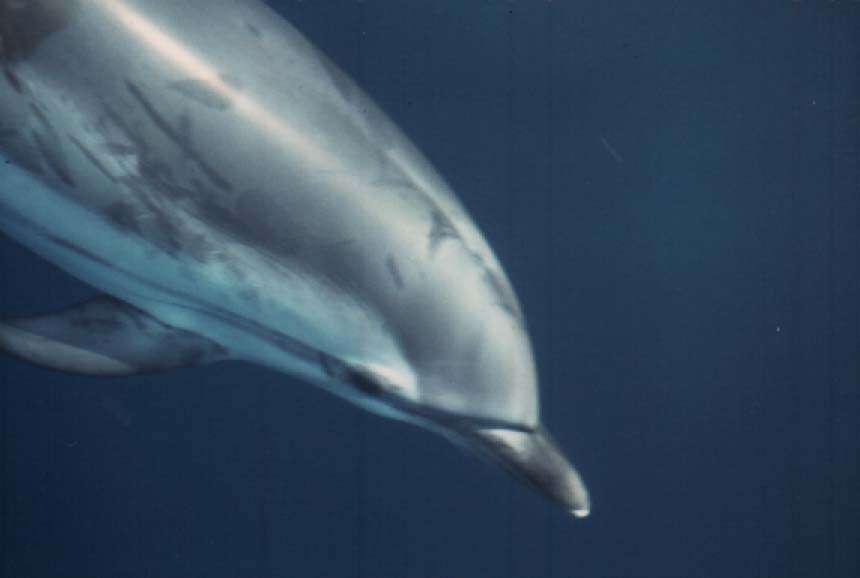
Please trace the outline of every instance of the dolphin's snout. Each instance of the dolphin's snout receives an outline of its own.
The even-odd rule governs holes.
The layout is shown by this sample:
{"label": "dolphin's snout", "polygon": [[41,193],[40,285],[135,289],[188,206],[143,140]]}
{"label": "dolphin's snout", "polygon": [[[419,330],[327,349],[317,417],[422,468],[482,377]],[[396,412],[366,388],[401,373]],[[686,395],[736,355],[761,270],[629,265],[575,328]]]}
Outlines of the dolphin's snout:
{"label": "dolphin's snout", "polygon": [[562,453],[549,434],[542,426],[530,431],[525,431],[506,429],[475,429],[471,431],[472,445],[480,453],[488,456],[541,494],[564,507],[577,518],[584,518],[590,514],[590,501],[588,492],[579,474]]}

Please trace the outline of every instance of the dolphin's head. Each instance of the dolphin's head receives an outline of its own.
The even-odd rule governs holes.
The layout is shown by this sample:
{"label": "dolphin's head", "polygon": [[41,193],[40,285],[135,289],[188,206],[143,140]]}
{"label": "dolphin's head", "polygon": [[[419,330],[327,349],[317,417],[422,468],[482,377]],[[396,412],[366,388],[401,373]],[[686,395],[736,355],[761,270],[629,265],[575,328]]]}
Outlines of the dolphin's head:
{"label": "dolphin's head", "polygon": [[453,252],[447,256],[439,255],[435,279],[428,275],[428,281],[415,286],[411,293],[399,296],[401,309],[385,317],[401,357],[398,362],[362,363],[351,364],[344,371],[345,378],[360,395],[359,403],[375,412],[409,421],[441,434],[458,446],[496,463],[577,517],[587,516],[590,508],[588,494],[579,476],[540,423],[537,373],[531,345],[519,307],[508,280],[498,266],[469,254],[458,262],[459,255]]}

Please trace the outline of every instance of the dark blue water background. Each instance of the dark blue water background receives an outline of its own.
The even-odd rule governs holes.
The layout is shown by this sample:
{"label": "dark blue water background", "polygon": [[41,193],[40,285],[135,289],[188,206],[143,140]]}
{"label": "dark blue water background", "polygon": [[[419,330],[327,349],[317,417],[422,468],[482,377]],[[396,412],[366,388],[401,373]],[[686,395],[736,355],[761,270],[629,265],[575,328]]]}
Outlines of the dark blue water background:
{"label": "dark blue water background", "polygon": [[[576,522],[495,470],[461,453],[429,433],[373,417],[290,378],[248,365],[232,364],[119,380],[62,375],[0,358],[2,405],[2,567],[9,578],[230,577],[500,578],[505,577],[855,577],[860,575],[858,481],[860,432],[860,3],[852,1],[688,2],[344,0],[292,1],[271,4],[363,84],[450,180],[505,264],[526,310],[540,365],[545,421],[586,477],[593,496],[593,517]],[[92,291],[3,238],[0,295],[3,315],[39,312],[79,301]]]}

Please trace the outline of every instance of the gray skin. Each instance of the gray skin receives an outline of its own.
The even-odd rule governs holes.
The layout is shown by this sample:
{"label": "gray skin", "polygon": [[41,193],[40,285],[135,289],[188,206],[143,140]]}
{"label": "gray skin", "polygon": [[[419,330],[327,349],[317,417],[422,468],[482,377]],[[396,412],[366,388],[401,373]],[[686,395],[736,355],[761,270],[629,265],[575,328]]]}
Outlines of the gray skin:
{"label": "gray skin", "polygon": [[106,294],[94,301],[56,314],[0,322],[0,346],[17,356],[58,369],[98,375],[128,374],[228,359],[247,360],[307,379],[372,411],[437,431],[457,444],[496,461],[577,516],[589,514],[588,495],[579,477],[540,424],[536,370],[521,310],[509,282],[485,240],[451,190],[418,151],[352,81],[285,21],[257,0],[0,0],[0,227],[13,238]]}

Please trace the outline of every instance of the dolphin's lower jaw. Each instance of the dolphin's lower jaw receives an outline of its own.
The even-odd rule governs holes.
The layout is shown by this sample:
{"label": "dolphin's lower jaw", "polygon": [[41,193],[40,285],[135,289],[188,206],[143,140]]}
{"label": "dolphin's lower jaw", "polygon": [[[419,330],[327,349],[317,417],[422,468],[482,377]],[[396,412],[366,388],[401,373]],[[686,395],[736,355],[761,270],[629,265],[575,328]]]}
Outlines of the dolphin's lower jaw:
{"label": "dolphin's lower jaw", "polygon": [[579,474],[564,456],[550,435],[541,425],[531,431],[506,429],[507,428],[474,428],[460,429],[452,441],[498,464],[548,499],[561,505],[577,518],[587,517],[590,512],[590,499],[586,488]]}

